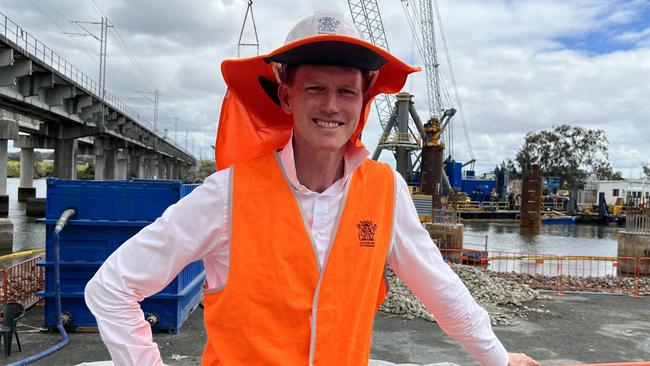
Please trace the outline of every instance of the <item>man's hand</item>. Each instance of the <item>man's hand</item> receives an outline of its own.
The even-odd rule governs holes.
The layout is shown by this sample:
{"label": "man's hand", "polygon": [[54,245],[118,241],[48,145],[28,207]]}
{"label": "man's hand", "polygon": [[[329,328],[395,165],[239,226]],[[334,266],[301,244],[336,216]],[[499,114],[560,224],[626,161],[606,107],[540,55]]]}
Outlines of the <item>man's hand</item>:
{"label": "man's hand", "polygon": [[539,363],[533,359],[526,355],[522,353],[510,353],[508,354],[509,358],[508,366],[539,366]]}

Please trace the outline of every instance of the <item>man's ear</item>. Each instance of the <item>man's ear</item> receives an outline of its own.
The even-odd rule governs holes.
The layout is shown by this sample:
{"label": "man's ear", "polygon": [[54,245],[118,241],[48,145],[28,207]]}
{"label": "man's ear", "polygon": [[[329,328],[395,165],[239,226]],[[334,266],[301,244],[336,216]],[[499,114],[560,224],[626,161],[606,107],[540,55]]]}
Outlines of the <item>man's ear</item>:
{"label": "man's ear", "polygon": [[290,114],[292,114],[292,108],[290,102],[289,94],[290,94],[289,90],[289,86],[287,84],[281,83],[278,88],[277,95],[278,93],[278,98],[280,102],[280,105],[285,113]]}

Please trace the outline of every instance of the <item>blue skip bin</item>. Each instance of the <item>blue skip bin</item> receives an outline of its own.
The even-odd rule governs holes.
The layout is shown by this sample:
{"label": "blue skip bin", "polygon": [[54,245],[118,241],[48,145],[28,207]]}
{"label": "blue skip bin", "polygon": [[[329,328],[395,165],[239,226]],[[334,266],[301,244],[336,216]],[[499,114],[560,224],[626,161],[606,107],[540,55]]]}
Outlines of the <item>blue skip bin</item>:
{"label": "blue skip bin", "polygon": [[[96,327],[96,320],[85,304],[83,294],[85,286],[108,256],[127,240],[162,215],[165,209],[196,188],[199,184],[184,184],[180,181],[171,180],[165,181],[148,180],[144,181],[86,181],[49,179],[46,203],[46,259],[37,264],[46,268],[45,292],[39,293],[45,300],[45,328],[55,328],[57,323],[54,288],[54,227],[60,214],[67,208],[74,208],[76,212],[60,235],[60,279],[62,310],[69,320],[66,328]],[[187,265],[169,285],[158,293],[145,299],[141,304],[145,316],[156,320],[151,329],[176,333],[186,319],[199,304],[205,277],[202,260]]]}

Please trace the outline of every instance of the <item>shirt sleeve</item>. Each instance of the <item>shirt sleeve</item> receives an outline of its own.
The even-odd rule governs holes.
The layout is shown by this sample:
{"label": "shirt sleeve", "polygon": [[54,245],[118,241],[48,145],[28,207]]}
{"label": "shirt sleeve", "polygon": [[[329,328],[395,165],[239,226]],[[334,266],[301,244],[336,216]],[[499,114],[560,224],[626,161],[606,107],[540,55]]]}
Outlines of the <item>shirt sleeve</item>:
{"label": "shirt sleeve", "polygon": [[388,260],[390,267],[433,314],[437,322],[443,330],[457,341],[484,366],[505,366],[508,362],[508,355],[505,349],[492,330],[488,313],[476,303],[464,284],[443,259],[437,247],[421,224],[406,184],[402,177],[394,171],[396,192],[395,222],[394,237]]}
{"label": "shirt sleeve", "polygon": [[85,300],[88,307],[95,316],[101,336],[116,365],[163,365],[158,347],[153,341],[150,326],[145,320],[139,302],[163,289],[188,264],[210,254],[219,253],[227,243],[227,219],[230,169],[225,169],[212,175],[190,194],[166,209],[163,215],[124,243],[108,257],[85,288]]}

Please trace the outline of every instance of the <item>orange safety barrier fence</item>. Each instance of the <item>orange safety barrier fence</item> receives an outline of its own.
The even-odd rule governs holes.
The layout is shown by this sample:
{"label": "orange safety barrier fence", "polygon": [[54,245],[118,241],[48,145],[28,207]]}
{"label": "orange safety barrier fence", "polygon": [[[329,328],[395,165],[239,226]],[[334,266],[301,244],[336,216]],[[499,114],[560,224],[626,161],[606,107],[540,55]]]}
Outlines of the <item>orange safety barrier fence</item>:
{"label": "orange safety barrier fence", "polygon": [[511,252],[505,251],[491,251],[467,249],[444,249],[440,251],[447,262],[479,266],[483,271],[487,271],[496,276],[510,279],[520,283],[532,286],[530,287],[554,290],[557,288],[557,281],[559,270],[559,261],[557,256],[548,254]]}
{"label": "orange safety barrier fence", "polygon": [[588,256],[564,256],[560,258],[561,262],[561,291],[580,291],[597,292],[620,293],[637,296],[636,279],[637,259],[633,257],[610,257]]}
{"label": "orange safety barrier fence", "polygon": [[565,291],[575,291],[619,293],[635,296],[650,294],[650,257],[637,259],[632,257],[576,256],[561,256],[548,254],[466,249],[441,249],[442,257],[450,263],[473,265],[495,276],[510,279],[537,289],[544,289],[551,290],[561,293]]}
{"label": "orange safety barrier fence", "polygon": [[1,283],[0,294],[0,299],[1,303],[14,302],[18,302],[22,304],[27,308],[37,303],[41,299],[34,294],[44,289],[44,269],[36,265],[37,261],[42,260],[44,256],[41,255],[12,265],[6,268],[0,270],[0,279]]}

